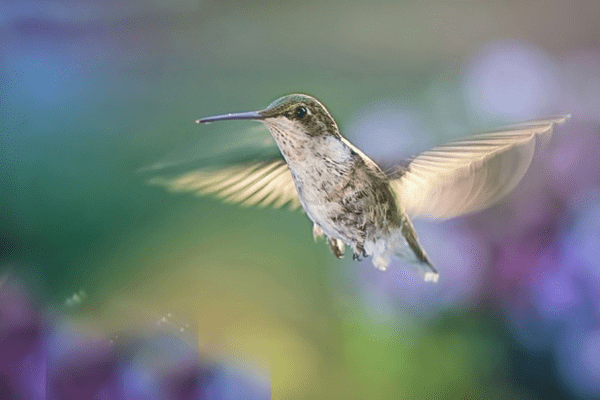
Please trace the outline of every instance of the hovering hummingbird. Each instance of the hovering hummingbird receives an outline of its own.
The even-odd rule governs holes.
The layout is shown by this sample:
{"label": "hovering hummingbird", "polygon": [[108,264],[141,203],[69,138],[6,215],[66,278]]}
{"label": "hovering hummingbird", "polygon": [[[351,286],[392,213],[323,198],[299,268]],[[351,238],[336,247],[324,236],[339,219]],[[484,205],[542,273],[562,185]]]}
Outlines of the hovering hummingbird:
{"label": "hovering hummingbird", "polygon": [[173,190],[210,194],[245,205],[273,205],[277,207],[290,203],[292,209],[302,207],[312,222],[314,239],[325,235],[334,255],[343,258],[346,245],[351,246],[355,261],[370,256],[375,267],[385,271],[394,255],[418,266],[425,280],[437,282],[439,276],[419,242],[410,218],[447,219],[486,208],[511,191],[522,178],[532,159],[537,135],[551,134],[553,125],[565,121],[569,116],[565,115],[503,128],[493,132],[477,135],[426,151],[412,158],[404,166],[385,171],[342,136],[333,117],[317,99],[303,94],[292,94],[277,99],[264,110],[207,117],[197,120],[198,124],[227,120],[253,120],[263,122],[281,152],[276,157],[266,161],[254,161],[230,164],[219,168],[204,168],[173,178],[155,178],[150,182],[164,185]]}

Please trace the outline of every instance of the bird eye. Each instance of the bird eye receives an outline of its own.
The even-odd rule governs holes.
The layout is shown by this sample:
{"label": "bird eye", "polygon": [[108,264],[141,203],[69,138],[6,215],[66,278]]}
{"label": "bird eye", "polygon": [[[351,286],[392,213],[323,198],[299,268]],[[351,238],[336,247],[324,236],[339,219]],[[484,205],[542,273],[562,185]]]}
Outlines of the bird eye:
{"label": "bird eye", "polygon": [[296,108],[295,112],[295,116],[299,119],[303,118],[307,113],[307,109],[305,107],[301,106],[297,108]]}

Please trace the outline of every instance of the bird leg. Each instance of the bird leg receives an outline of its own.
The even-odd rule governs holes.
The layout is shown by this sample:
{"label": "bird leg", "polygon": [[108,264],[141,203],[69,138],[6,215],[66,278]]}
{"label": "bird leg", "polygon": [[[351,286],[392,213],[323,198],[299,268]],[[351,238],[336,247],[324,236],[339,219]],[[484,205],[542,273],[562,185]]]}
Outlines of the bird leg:
{"label": "bird leg", "polygon": [[345,250],[345,245],[341,240],[328,237],[329,244],[334,255],[339,259],[343,258]]}
{"label": "bird leg", "polygon": [[[343,258],[345,250],[345,244],[341,240],[329,237],[328,238],[328,242],[333,253],[335,257],[339,259]],[[313,235],[315,242],[319,238],[325,235],[325,234],[321,227],[315,223],[313,226]]]}
{"label": "bird leg", "polygon": [[315,223],[313,226],[313,236],[315,241],[315,243],[318,238],[323,236],[324,235],[324,231]]}
{"label": "bird leg", "polygon": [[363,240],[356,242],[353,249],[353,260],[358,261],[362,261],[362,259],[368,257],[368,256],[364,248],[364,238]]}

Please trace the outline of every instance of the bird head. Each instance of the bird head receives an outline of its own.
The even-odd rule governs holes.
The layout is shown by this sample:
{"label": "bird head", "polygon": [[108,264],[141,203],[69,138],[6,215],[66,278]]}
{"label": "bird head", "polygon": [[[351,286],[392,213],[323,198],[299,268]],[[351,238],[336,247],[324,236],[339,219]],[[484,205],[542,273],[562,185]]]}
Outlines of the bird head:
{"label": "bird head", "polygon": [[246,119],[260,121],[265,125],[278,143],[294,140],[300,142],[307,141],[313,138],[329,136],[340,137],[339,131],[336,123],[327,110],[318,100],[310,96],[302,94],[291,94],[280,98],[276,100],[263,110],[239,113],[233,113],[203,118],[196,121],[198,123],[206,123],[225,120],[239,120]]}

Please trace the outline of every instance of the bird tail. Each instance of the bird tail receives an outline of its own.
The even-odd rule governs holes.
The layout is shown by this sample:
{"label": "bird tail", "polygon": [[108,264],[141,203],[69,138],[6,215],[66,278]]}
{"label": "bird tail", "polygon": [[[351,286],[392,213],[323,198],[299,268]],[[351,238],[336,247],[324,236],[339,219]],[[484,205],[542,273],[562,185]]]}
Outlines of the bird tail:
{"label": "bird tail", "polygon": [[394,255],[411,262],[418,270],[425,281],[437,282],[439,277],[439,273],[433,266],[419,242],[416,232],[411,222],[404,213],[402,216],[400,232],[402,237],[400,241],[395,241],[401,243],[395,247]]}
{"label": "bird tail", "polygon": [[391,231],[384,237],[377,240],[367,241],[365,248],[368,254],[372,256],[373,265],[380,270],[385,271],[389,265],[393,256],[407,262],[419,272],[425,281],[437,282],[439,275],[437,271],[430,262],[425,252],[419,242],[414,227],[406,215],[402,213],[401,220],[401,226]]}

